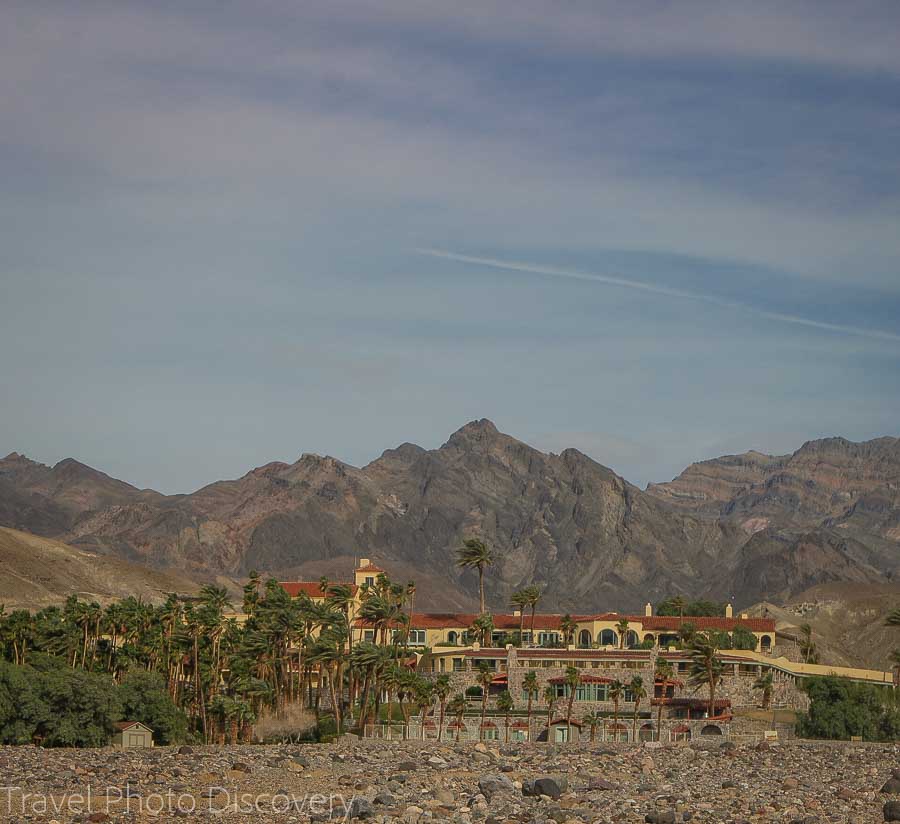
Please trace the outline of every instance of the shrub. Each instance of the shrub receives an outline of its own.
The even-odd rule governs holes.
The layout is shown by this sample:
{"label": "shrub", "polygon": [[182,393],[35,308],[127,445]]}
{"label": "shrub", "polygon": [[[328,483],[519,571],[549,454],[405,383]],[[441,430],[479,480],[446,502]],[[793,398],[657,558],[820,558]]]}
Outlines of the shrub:
{"label": "shrub", "polygon": [[798,732],[802,737],[846,740],[853,736],[859,736],[868,741],[896,741],[900,728],[900,719],[896,708],[890,705],[891,696],[882,688],[874,685],[858,684],[845,679],[832,676],[806,678],[803,687],[810,699],[809,712],[799,721]]}

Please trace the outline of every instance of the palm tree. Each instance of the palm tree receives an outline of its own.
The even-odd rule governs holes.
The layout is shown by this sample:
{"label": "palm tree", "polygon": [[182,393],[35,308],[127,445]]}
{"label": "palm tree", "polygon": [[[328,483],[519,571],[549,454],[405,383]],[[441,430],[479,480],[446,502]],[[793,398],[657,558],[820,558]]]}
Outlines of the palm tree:
{"label": "palm tree", "polygon": [[531,733],[532,706],[533,698],[537,697],[539,690],[537,674],[534,670],[529,670],[525,675],[523,679],[522,686],[527,695],[527,717],[529,737]]}
{"label": "palm tree", "polygon": [[422,678],[417,678],[415,689],[415,702],[420,714],[420,739],[425,740],[425,723],[427,711],[434,704],[434,685],[432,682]]}
{"label": "palm tree", "polygon": [[684,610],[687,604],[686,599],[679,595],[669,599],[669,604],[677,611],[680,618],[683,618],[684,614]]}
{"label": "palm tree", "polygon": [[807,623],[802,623],[799,628],[801,635],[800,649],[804,656],[805,663],[815,663],[816,655],[816,649],[815,645],[812,641],[812,627]]}
{"label": "palm tree", "polygon": [[519,611],[519,646],[524,646],[524,617],[525,609],[529,603],[527,590],[523,589],[514,593],[510,598],[510,606]]}
{"label": "palm tree", "polygon": [[681,642],[682,646],[686,648],[690,646],[697,631],[696,625],[692,622],[684,622],[679,625],[678,632],[679,639]]}
{"label": "palm tree", "polygon": [[674,670],[670,662],[662,658],[658,658],[656,664],[654,675],[654,680],[661,683],[661,690],[657,706],[657,741],[661,741],[661,721],[663,705],[666,699],[666,694],[667,688],[674,676]]}
{"label": "palm tree", "polygon": [[504,713],[505,719],[505,742],[509,743],[509,726],[510,714],[514,706],[514,700],[509,690],[504,690],[497,698],[497,709]]}
{"label": "palm tree", "polygon": [[615,679],[610,684],[608,694],[614,705],[614,722],[613,726],[614,734],[614,740],[618,739],[618,719],[620,702],[624,696],[625,686],[621,680]]}
{"label": "palm tree", "polygon": [[531,638],[530,642],[533,647],[535,644],[535,621],[536,609],[542,594],[540,588],[533,584],[525,589],[527,600],[527,604],[531,610],[531,619],[530,628]]}
{"label": "palm tree", "polygon": [[596,728],[603,724],[603,717],[599,712],[591,711],[582,717],[582,723],[590,728],[590,741],[592,744],[595,740]]}
{"label": "palm tree", "polygon": [[473,621],[470,631],[475,635],[480,636],[482,646],[486,647],[490,647],[494,625],[493,618],[490,613],[485,613],[476,617]]}
{"label": "palm tree", "polygon": [[569,646],[573,643],[574,635],[577,628],[577,624],[569,614],[565,614],[560,621],[560,628],[563,633],[565,646]]}
{"label": "palm tree", "polygon": [[647,694],[642,677],[636,674],[630,681],[629,687],[634,703],[632,723],[632,741],[637,741],[637,727],[636,727],[640,704],[642,700]]}
{"label": "palm tree", "polygon": [[493,672],[487,663],[481,662],[478,666],[478,681],[482,689],[482,704],[479,737],[483,739],[486,711],[490,685],[493,679]]}
{"label": "palm tree", "polygon": [[761,702],[763,710],[768,710],[771,702],[774,680],[772,671],[770,669],[766,674],[762,675],[754,681],[753,689],[762,691],[762,697]]}
{"label": "palm tree", "polygon": [[621,618],[616,625],[616,629],[619,635],[619,648],[624,649],[626,644],[626,640],[629,624],[627,618]]}
{"label": "palm tree", "polygon": [[462,547],[457,550],[457,566],[464,568],[474,568],[478,570],[479,582],[480,614],[486,613],[484,589],[484,569],[494,564],[494,557],[492,552],[484,542],[476,538],[465,539]]}
{"label": "palm tree", "polygon": [[449,674],[440,674],[434,683],[434,693],[439,702],[440,710],[440,719],[438,727],[438,742],[442,742],[443,729],[445,717],[446,704],[450,693],[451,686]]}
{"label": "palm tree", "polygon": [[722,661],[712,640],[706,634],[698,633],[693,637],[691,652],[691,666],[688,683],[694,686],[706,684],[709,690],[709,698],[708,717],[715,718],[715,700],[716,688],[722,676]]}
{"label": "palm tree", "polygon": [[576,667],[569,665],[566,669],[564,677],[564,681],[568,694],[567,715],[566,719],[567,723],[567,741],[572,742],[571,727],[571,717],[577,689],[581,682],[581,676],[579,671]]}
{"label": "palm tree", "polygon": [[456,718],[456,732],[455,739],[458,743],[460,739],[460,733],[463,725],[462,720],[468,705],[465,697],[461,694],[457,694],[448,704],[448,709]]}
{"label": "palm tree", "polygon": [[552,714],[553,708],[557,699],[557,694],[555,686],[551,685],[547,685],[544,690],[543,697],[547,705],[547,719],[548,739],[549,741],[549,731],[552,719]]}

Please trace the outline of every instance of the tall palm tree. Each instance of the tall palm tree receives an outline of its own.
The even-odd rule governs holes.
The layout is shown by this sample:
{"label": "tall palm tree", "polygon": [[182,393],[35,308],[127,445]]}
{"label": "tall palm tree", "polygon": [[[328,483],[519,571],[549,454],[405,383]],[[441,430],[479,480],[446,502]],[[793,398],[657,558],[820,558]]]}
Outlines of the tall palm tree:
{"label": "tall palm tree", "polygon": [[555,686],[551,685],[547,685],[544,690],[543,697],[547,705],[547,720],[548,740],[549,742],[550,728],[552,717],[553,708],[557,699],[557,694]]}
{"label": "tall palm tree", "polygon": [[624,649],[626,645],[626,641],[629,625],[627,618],[622,618],[616,623],[616,627],[619,637],[619,648]]}
{"label": "tall palm tree", "polygon": [[634,675],[630,682],[629,687],[634,702],[632,722],[632,741],[637,741],[637,720],[640,706],[642,699],[648,694],[644,686],[643,679],[640,675]]}
{"label": "tall palm tree", "polygon": [[679,595],[669,599],[669,603],[677,612],[679,617],[683,619],[685,608],[687,604],[686,599]]}
{"label": "tall palm tree", "polygon": [[446,674],[441,674],[435,679],[434,686],[434,692],[440,707],[440,718],[438,728],[438,742],[442,741],[443,729],[444,725],[446,705],[451,689],[450,677]]}
{"label": "tall palm tree", "polygon": [[656,663],[654,675],[654,680],[661,683],[661,690],[657,706],[657,728],[656,733],[657,741],[661,741],[661,721],[663,705],[666,699],[666,694],[668,686],[674,678],[674,670],[670,662],[662,658],[658,658]]}
{"label": "tall palm tree", "polygon": [[614,733],[614,740],[618,740],[618,727],[619,705],[624,695],[625,687],[624,683],[620,679],[615,679],[610,683],[608,694],[614,705],[613,727]]}
{"label": "tall palm tree", "polygon": [[596,728],[603,724],[603,717],[599,712],[591,711],[582,717],[582,723],[590,728],[590,742],[594,743],[595,740]]}
{"label": "tall palm tree", "polygon": [[510,606],[519,612],[519,646],[524,646],[524,624],[525,610],[529,603],[527,590],[523,589],[515,592],[510,598]]}
{"label": "tall palm tree", "polygon": [[691,666],[687,682],[693,686],[706,685],[709,691],[709,699],[708,714],[710,718],[715,717],[715,702],[716,688],[722,677],[723,665],[716,648],[711,638],[703,633],[698,633],[693,637],[691,651]]}
{"label": "tall palm tree", "polygon": [[484,569],[494,564],[494,557],[492,551],[482,540],[475,538],[465,539],[462,546],[457,551],[457,567],[478,569],[479,580],[480,614],[486,613],[484,589]]}
{"label": "tall palm tree", "polygon": [[531,611],[530,634],[531,632],[531,645],[535,645],[535,618],[537,606],[540,601],[542,594],[541,590],[537,585],[533,585],[526,588],[525,592],[527,596],[527,604]]}
{"label": "tall palm tree", "polygon": [[510,714],[514,707],[515,702],[509,690],[504,690],[497,698],[497,709],[505,714],[505,742],[509,743],[509,730]]}
{"label": "tall palm tree", "polygon": [[493,616],[489,613],[484,613],[474,618],[470,631],[481,638],[481,643],[483,647],[491,647],[491,640],[494,627]]}
{"label": "tall palm tree", "polygon": [[562,617],[560,624],[560,628],[564,637],[564,645],[568,646],[573,643],[574,635],[577,628],[577,624],[574,620],[571,615],[567,614]]}
{"label": "tall palm tree", "polygon": [[482,689],[482,703],[480,728],[479,737],[483,739],[486,713],[490,685],[493,679],[493,672],[486,662],[481,662],[478,666],[478,681]]}
{"label": "tall palm tree", "polygon": [[802,623],[799,628],[801,635],[800,651],[804,654],[804,663],[815,663],[816,653],[816,647],[812,640],[812,627],[807,623]]}
{"label": "tall palm tree", "polygon": [[753,690],[760,690],[762,694],[761,703],[763,710],[768,710],[771,702],[774,683],[773,672],[770,670],[754,681]]}
{"label": "tall palm tree", "polygon": [[537,674],[535,670],[529,670],[524,676],[522,684],[523,689],[527,695],[527,719],[529,735],[531,735],[532,705],[533,699],[537,697],[539,689]]}
{"label": "tall palm tree", "polygon": [[420,739],[425,740],[425,722],[428,709],[431,708],[434,702],[434,684],[430,681],[423,678],[417,678],[414,691],[415,702],[420,714]]}
{"label": "tall palm tree", "polygon": [[463,725],[463,717],[467,709],[468,703],[465,697],[461,694],[457,694],[448,704],[448,710],[456,717],[456,729],[455,740],[459,743],[461,730]]}
{"label": "tall palm tree", "polygon": [[581,677],[580,672],[576,667],[569,665],[566,669],[564,677],[564,681],[568,695],[567,712],[566,720],[567,724],[567,741],[572,742],[571,725],[571,719],[573,707],[577,689],[581,682]]}

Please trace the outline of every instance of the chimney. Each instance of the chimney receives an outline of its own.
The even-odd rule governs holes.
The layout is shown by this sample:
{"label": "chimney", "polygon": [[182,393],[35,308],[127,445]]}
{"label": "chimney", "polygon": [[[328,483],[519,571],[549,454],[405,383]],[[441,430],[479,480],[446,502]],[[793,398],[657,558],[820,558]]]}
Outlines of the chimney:
{"label": "chimney", "polygon": [[748,613],[741,613],[740,616],[741,619],[745,620],[749,619],[749,617]]}
{"label": "chimney", "polygon": [[360,569],[365,567],[369,565],[370,563],[370,559],[366,558],[361,558],[359,562],[358,568]]}
{"label": "chimney", "polygon": [[725,617],[728,618],[732,618],[733,616],[733,608],[731,604],[730,603],[726,605],[725,610]]}
{"label": "chimney", "polygon": [[519,609],[513,611],[513,616],[518,617],[520,617],[522,613],[521,614],[521,610],[517,610]]}
{"label": "chimney", "polygon": [[653,609],[651,603],[645,603],[644,613],[645,617],[651,617],[653,614]]}

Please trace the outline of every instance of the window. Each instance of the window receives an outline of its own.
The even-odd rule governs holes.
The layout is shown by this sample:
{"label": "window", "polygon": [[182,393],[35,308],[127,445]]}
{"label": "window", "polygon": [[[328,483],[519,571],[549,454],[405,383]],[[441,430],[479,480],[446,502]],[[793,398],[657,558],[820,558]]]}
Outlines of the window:
{"label": "window", "polygon": [[449,644],[457,644],[459,636],[456,631],[451,630],[448,633],[447,639]]}
{"label": "window", "polygon": [[426,639],[426,631],[421,629],[412,629],[409,633],[409,644],[422,646],[425,645]]}
{"label": "window", "polygon": [[374,577],[370,576],[366,576],[368,577],[365,577],[365,584],[369,586],[369,587],[373,587],[375,582],[375,581]]}
{"label": "window", "polygon": [[375,638],[375,630],[364,630],[363,635],[363,640],[366,642],[374,642]]}
{"label": "window", "polygon": [[482,738],[485,740],[499,740],[499,730],[495,728],[484,728],[482,731]]}
{"label": "window", "polygon": [[452,668],[453,672],[460,672],[464,671],[464,660],[461,658],[452,658]]}
{"label": "window", "polygon": [[568,733],[568,727],[564,725],[559,725],[554,728],[554,741],[557,743],[564,743],[569,741]]}
{"label": "window", "polygon": [[588,683],[579,685],[576,690],[575,701],[608,701],[609,684]]}
{"label": "window", "polygon": [[558,633],[554,632],[540,632],[538,635],[538,644],[541,646],[550,646],[558,643],[560,637]]}
{"label": "window", "polygon": [[512,729],[510,732],[510,739],[514,742],[524,742],[528,740],[528,735],[526,730],[522,729]]}

